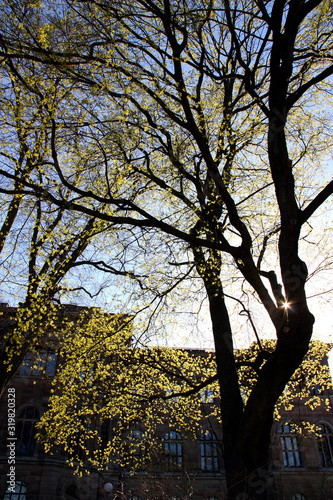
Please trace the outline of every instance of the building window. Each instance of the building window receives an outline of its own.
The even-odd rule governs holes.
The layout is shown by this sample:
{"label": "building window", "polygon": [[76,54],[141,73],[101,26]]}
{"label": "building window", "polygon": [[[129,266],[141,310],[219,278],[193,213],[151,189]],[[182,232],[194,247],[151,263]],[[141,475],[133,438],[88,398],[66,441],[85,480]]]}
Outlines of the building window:
{"label": "building window", "polygon": [[200,464],[201,470],[206,471],[218,471],[218,462],[217,443],[213,433],[207,430],[202,430],[200,437]]}
{"label": "building window", "polygon": [[287,467],[300,467],[301,465],[297,435],[297,426],[292,423],[286,423],[281,425],[278,431],[280,435],[281,446],[282,450],[284,466]]}
{"label": "building window", "polygon": [[323,393],[323,389],[322,386],[318,385],[311,386],[309,390],[311,396],[317,395],[321,395]]}
{"label": "building window", "polygon": [[203,403],[207,404],[208,403],[214,403],[214,394],[213,390],[208,388],[205,388],[200,391],[200,402]]}
{"label": "building window", "polygon": [[301,493],[295,493],[291,498],[291,500],[306,500],[306,497]]}
{"label": "building window", "polygon": [[16,481],[15,484],[14,492],[12,491],[10,486],[7,488],[4,496],[4,500],[26,500],[26,494],[27,490],[23,482],[19,481]]}
{"label": "building window", "polygon": [[170,431],[165,434],[164,441],[165,470],[170,471],[175,470],[181,468],[183,460],[182,451],[182,440],[181,436],[178,432],[174,431]]}
{"label": "building window", "polygon": [[40,376],[44,374],[47,376],[52,377],[55,375],[56,367],[57,356],[54,352],[48,351],[40,351],[33,353],[27,353],[21,366],[19,372],[20,375],[29,376]]}
{"label": "building window", "polygon": [[139,429],[134,429],[129,432],[128,437],[129,448],[130,464],[132,467],[137,468],[141,461],[143,456],[143,432]]}
{"label": "building window", "polygon": [[321,423],[317,425],[317,441],[320,458],[322,468],[323,467],[333,467],[333,461],[332,463],[333,455],[333,437],[331,429],[325,424]]}
{"label": "building window", "polygon": [[164,439],[164,446],[165,468],[168,471],[178,469],[182,466],[183,460],[183,451],[182,440],[181,436],[178,432],[174,431],[170,431],[165,434]]}
{"label": "building window", "polygon": [[35,427],[40,415],[38,410],[34,407],[25,407],[20,413],[17,420],[17,430],[16,453],[17,456],[33,456],[35,448],[35,437],[36,431]]}

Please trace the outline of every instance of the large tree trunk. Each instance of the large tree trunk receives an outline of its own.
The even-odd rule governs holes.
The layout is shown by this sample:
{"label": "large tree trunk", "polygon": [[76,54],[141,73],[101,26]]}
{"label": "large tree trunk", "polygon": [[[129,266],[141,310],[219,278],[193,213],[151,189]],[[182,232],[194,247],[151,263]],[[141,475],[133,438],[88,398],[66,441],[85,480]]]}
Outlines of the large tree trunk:
{"label": "large tree trunk", "polygon": [[[274,407],[285,386],[302,361],[307,349],[299,348],[293,343],[287,343],[284,338],[282,342],[278,341],[275,351],[261,369],[257,383],[251,394],[242,414],[240,421],[235,417],[234,436],[226,435],[227,430],[223,424],[223,438],[224,462],[227,482],[228,496],[229,500],[254,499],[269,499],[274,498],[274,480],[270,470],[270,453],[271,431],[273,421]],[[298,330],[304,332],[304,336],[309,336],[312,328],[311,314],[299,321]],[[228,419],[232,420],[231,408],[225,407],[222,396],[221,404],[224,409],[224,415],[228,413]]]}
{"label": "large tree trunk", "polygon": [[242,404],[234,355],[231,328],[220,279],[216,275],[213,280],[213,267],[208,260],[206,267],[210,271],[203,275],[210,305],[210,312],[215,343],[217,370],[221,396],[221,411],[223,431],[223,454],[229,500],[256,499],[274,499],[274,482],[269,463],[271,435],[271,430],[273,422],[274,408],[278,399],[292,375],[301,363],[307,351],[311,337],[314,318],[307,308],[304,291],[304,282],[298,281],[297,294],[299,300],[293,303],[287,311],[281,310],[279,314],[280,318],[277,322],[277,344],[273,353],[260,369],[256,385],[253,389],[245,407]]}
{"label": "large tree trunk", "polygon": [[233,348],[233,344],[229,319],[223,296],[222,287],[220,286],[220,290],[215,294],[210,297],[210,311],[213,328],[213,332],[215,344],[216,360],[218,378],[220,389],[222,426],[223,432],[223,456],[226,475],[228,492],[232,492],[235,486],[243,482],[245,478],[245,465],[239,451],[238,444],[237,444],[243,411],[243,406],[239,388]]}

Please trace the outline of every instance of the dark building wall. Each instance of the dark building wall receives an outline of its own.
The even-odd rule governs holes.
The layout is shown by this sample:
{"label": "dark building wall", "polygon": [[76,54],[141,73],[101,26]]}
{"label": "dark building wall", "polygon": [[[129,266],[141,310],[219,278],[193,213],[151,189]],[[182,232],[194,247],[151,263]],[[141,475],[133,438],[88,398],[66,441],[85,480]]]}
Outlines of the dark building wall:
{"label": "dark building wall", "polygon": [[[53,455],[46,455],[41,445],[37,443],[32,453],[27,456],[15,456],[15,480],[23,482],[27,490],[26,500],[62,500],[66,499],[97,500],[108,498],[103,492],[103,484],[110,482],[124,494],[121,498],[140,497],[145,500],[147,491],[166,492],[169,498],[190,498],[194,500],[215,499],[220,500],[225,498],[225,480],[220,449],[218,455],[218,471],[201,471],[201,442],[198,435],[198,440],[190,439],[183,441],[183,456],[184,470],[173,472],[165,471],[163,460],[152,469],[132,474],[125,470],[110,466],[109,471],[92,471],[88,478],[78,478],[73,475],[73,469],[66,465],[66,455],[59,450]],[[332,405],[327,412],[323,404],[313,411],[303,400],[296,399],[293,410],[282,412],[281,419],[273,424],[272,435],[271,466],[267,475],[258,486],[271,491],[269,498],[273,500],[301,500],[303,496],[292,497],[297,493],[304,496],[305,500],[333,500],[333,470],[332,463],[327,463],[323,468],[316,438],[300,437],[289,436],[279,432],[282,424],[292,421],[301,428],[304,421],[315,424],[319,422],[323,423],[333,431],[333,418]],[[52,377],[25,372],[25,374],[16,374],[0,401],[0,500],[4,498],[5,492],[8,485],[10,465],[8,461],[9,444],[8,421],[8,395],[15,391],[16,435],[19,439],[18,419],[27,407],[35,408],[41,416],[47,408]],[[286,450],[283,454],[283,439],[286,446],[298,447],[288,452],[298,455],[299,464],[286,463]],[[8,308],[6,321],[12,321],[14,316],[14,308]],[[161,425],[157,432],[162,436],[169,430],[167,425]],[[325,393],[322,398],[329,397],[332,401],[332,394]],[[332,442],[332,459],[333,457],[333,437],[329,437]],[[203,427],[207,424],[203,418]],[[215,431],[218,437],[218,425]],[[193,354],[201,355],[199,351]]]}
{"label": "dark building wall", "polygon": [[[56,500],[70,498],[65,496],[66,489],[74,484],[77,497],[82,500],[103,498],[102,485],[109,481],[124,491],[126,496],[135,495],[145,498],[144,490],[169,491],[175,496],[175,491],[179,491],[179,498],[191,493],[192,500],[201,500],[212,497],[219,500],[225,498],[225,485],[223,469],[217,472],[204,472],[200,470],[200,441],[187,440],[183,444],[185,469],[183,473],[171,473],[151,471],[140,472],[133,476],[126,472],[115,469],[99,474],[93,471],[90,477],[81,479],[73,476],[73,471],[65,464],[66,456],[60,452],[52,456],[45,454],[41,445],[37,443],[33,455],[24,457],[17,456],[15,466],[16,480],[23,482],[27,489],[27,500]],[[272,464],[270,475],[262,480],[264,486],[271,487],[274,480],[276,487],[276,499],[291,500],[295,493],[302,493],[306,500],[326,500],[333,499],[333,467],[322,467],[319,450],[316,439],[307,437],[297,438],[300,466],[285,466],[281,443],[281,435],[278,431],[282,423],[292,421],[301,428],[303,421],[314,423],[323,422],[333,430],[333,410],[326,411],[323,405],[312,411],[303,401],[297,401],[291,412],[283,412],[279,421],[274,424],[272,444]],[[16,375],[9,387],[15,390],[16,410],[17,417],[25,407],[35,407],[41,415],[46,409],[49,396],[50,380],[41,377]],[[0,500],[4,495],[7,485],[9,468],[8,459],[8,426],[7,421],[8,389],[1,400],[0,415]],[[167,426],[161,426],[159,431],[162,435],[167,430]],[[219,465],[223,465],[219,456]]]}

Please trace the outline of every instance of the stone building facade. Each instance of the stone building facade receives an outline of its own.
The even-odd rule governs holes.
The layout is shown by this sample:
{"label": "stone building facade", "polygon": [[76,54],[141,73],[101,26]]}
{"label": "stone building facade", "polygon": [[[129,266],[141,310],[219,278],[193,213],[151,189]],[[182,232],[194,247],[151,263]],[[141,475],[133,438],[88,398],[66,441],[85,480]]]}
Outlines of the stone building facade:
{"label": "stone building facade", "polygon": [[[34,426],[48,406],[51,381],[57,366],[56,353],[43,351],[39,355],[38,363],[28,354],[25,362],[4,393],[0,405],[0,500],[96,500],[109,499],[137,500],[166,499],[221,500],[226,498],[220,435],[218,427],[208,427],[203,416],[202,429],[196,440],[184,438],[178,429],[160,425],[158,431],[161,436],[165,457],[149,469],[132,474],[128,470],[110,465],[107,471],[90,470],[90,476],[80,478],[73,475],[73,470],[66,463],[66,454],[60,450],[53,455],[48,455],[34,438]],[[333,500],[333,394],[327,389],[320,388],[322,398],[330,398],[331,406],[327,412],[322,405],[312,411],[304,400],[297,400],[293,410],[282,413],[280,420],[274,423],[272,431],[271,466],[266,476],[255,480],[258,484],[258,491],[263,488],[270,492],[267,497],[276,500]],[[297,430],[304,421],[316,424],[321,434],[320,438],[301,437]],[[219,404],[207,390],[200,394],[204,416],[206,406]],[[134,438],[140,439],[141,430],[139,425],[131,431]],[[11,432],[11,416],[15,414],[15,437]],[[205,355],[199,349],[194,355]],[[103,432],[107,435],[110,429],[105,428]],[[320,389],[313,386],[313,392]]]}

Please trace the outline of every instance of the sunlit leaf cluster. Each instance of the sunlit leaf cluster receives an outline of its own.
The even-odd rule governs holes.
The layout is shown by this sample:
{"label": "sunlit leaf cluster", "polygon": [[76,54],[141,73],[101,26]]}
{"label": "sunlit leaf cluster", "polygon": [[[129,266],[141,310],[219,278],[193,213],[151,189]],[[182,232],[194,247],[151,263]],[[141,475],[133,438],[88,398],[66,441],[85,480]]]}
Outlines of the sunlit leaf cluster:
{"label": "sunlit leaf cluster", "polygon": [[[39,425],[40,436],[48,452],[57,453],[61,448],[66,452],[69,462],[80,470],[85,469],[88,463],[99,468],[107,467],[109,463],[118,464],[130,470],[151,467],[155,460],[163,461],[163,438],[166,431],[176,429],[184,439],[197,439],[202,425],[217,425],[220,419],[219,404],[220,397],[216,379],[216,368],[214,352],[134,345],[132,318],[128,316],[105,314],[97,310],[91,310],[84,313],[79,321],[63,323],[61,328],[57,327],[58,342],[61,342],[59,367],[53,385],[48,411],[44,414]],[[321,342],[312,342],[307,356],[286,387],[276,406],[276,418],[280,419],[280,412],[291,411],[300,401],[314,409],[319,405],[328,408],[327,393],[332,385],[326,356],[332,346]],[[261,345],[253,344],[249,349],[236,351],[236,363],[244,406],[257,380],[259,371],[274,351],[274,341],[265,341]],[[321,391],[313,391],[320,385]]]}

